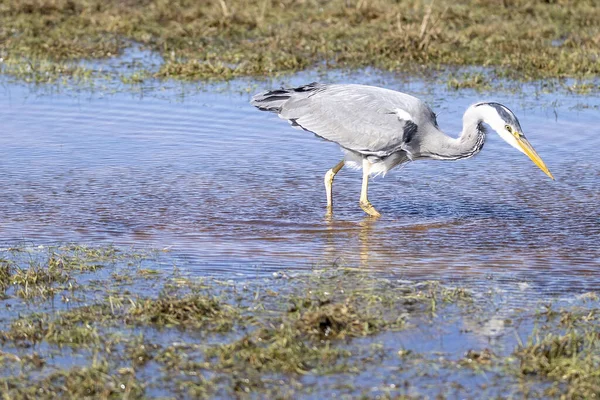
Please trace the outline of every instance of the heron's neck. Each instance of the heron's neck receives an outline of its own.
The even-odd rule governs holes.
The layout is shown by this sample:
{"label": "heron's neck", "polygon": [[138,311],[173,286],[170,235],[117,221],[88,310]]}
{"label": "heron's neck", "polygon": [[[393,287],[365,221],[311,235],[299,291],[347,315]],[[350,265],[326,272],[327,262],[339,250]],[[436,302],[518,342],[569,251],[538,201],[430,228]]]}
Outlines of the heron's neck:
{"label": "heron's neck", "polygon": [[484,116],[482,110],[478,107],[472,106],[468,108],[463,117],[463,128],[461,133],[458,138],[447,137],[445,141],[437,152],[437,158],[449,160],[455,160],[472,157],[482,149],[485,141],[486,133],[483,123]]}
{"label": "heron's neck", "polygon": [[471,106],[466,111],[463,117],[463,129],[458,139],[461,158],[465,158],[473,156],[483,149],[486,135],[485,127],[483,126],[484,114],[482,108]]}

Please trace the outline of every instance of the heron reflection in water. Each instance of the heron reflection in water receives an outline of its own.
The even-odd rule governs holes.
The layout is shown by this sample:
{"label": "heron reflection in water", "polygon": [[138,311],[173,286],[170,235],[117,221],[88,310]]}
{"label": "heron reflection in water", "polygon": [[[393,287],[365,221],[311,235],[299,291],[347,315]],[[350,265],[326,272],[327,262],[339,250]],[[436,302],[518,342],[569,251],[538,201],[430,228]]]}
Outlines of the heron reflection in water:
{"label": "heron reflection in water", "polygon": [[328,215],[333,211],[332,185],[335,176],[346,164],[364,170],[359,205],[371,217],[380,217],[379,213],[368,200],[368,181],[370,176],[386,173],[393,168],[411,161],[427,159],[446,160],[457,160],[472,157],[482,149],[486,136],[486,126],[491,127],[506,142],[529,157],[540,169],[553,179],[552,175],[542,160],[525,137],[517,117],[505,106],[495,102],[480,102],[469,107],[463,117],[463,130],[456,139],[440,131],[434,111],[420,99],[404,93],[377,87],[353,84],[329,84],[312,83],[301,87],[266,91],[254,96],[250,103],[261,110],[274,112],[290,122],[292,126],[311,132],[324,139],[339,144],[345,153],[344,159],[325,173],[325,183]]}

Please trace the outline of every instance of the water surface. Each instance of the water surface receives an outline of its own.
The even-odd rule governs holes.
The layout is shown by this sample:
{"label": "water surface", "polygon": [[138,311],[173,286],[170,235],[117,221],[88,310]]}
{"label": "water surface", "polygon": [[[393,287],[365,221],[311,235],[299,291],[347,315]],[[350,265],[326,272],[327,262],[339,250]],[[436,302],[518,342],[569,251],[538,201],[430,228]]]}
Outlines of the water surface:
{"label": "water surface", "polygon": [[[437,279],[500,286],[531,299],[593,290],[600,284],[600,194],[600,168],[596,149],[600,147],[600,100],[592,97],[534,93],[521,95],[447,91],[443,87],[386,76],[333,74],[324,79],[331,81],[378,84],[415,94],[429,102],[437,112],[440,127],[454,136],[460,131],[462,114],[469,105],[483,99],[503,102],[516,113],[527,136],[557,179],[551,182],[535,165],[492,133],[478,157],[458,162],[418,161],[371,183],[370,199],[384,216],[378,220],[369,219],[358,206],[361,174],[344,168],[334,183],[335,213],[333,219],[326,219],[323,174],[343,157],[336,145],[319,140],[309,133],[292,129],[274,114],[261,112],[248,105],[250,95],[240,91],[241,85],[223,86],[213,91],[172,89],[150,93],[54,93],[7,82],[0,88],[0,178],[4,186],[0,194],[0,234],[4,244],[70,242],[168,248],[176,259],[194,274],[218,274],[229,278],[270,274],[277,271],[302,270],[334,263],[369,268],[403,278]],[[308,73],[285,80],[286,85],[307,83],[315,77]],[[279,81],[254,84],[250,92],[281,85]]]}

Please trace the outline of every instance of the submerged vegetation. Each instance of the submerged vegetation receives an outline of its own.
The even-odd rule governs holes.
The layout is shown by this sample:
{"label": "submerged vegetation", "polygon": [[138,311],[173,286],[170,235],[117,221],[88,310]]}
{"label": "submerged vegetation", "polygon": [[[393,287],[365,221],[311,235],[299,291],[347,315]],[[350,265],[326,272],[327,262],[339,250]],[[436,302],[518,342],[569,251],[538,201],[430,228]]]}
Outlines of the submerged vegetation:
{"label": "submerged vegetation", "polygon": [[[480,0],[476,1],[426,0],[397,1],[393,0],[211,0],[207,1],[117,0],[7,0],[0,3],[0,65],[2,72],[33,82],[43,82],[63,78],[86,79],[94,72],[90,64],[80,64],[78,60],[116,57],[134,41],[162,55],[162,64],[151,74],[143,65],[130,75],[122,78],[124,82],[140,82],[148,78],[202,79],[228,79],[240,76],[265,76],[296,71],[320,65],[337,68],[351,68],[371,66],[385,70],[414,73],[450,67],[479,66],[490,68],[496,76],[522,80],[569,77],[578,79],[595,78],[600,72],[600,4],[594,0],[557,0],[544,2],[524,0]],[[450,87],[473,86],[480,79],[475,75],[462,80],[452,77]],[[117,73],[106,69],[103,74]]]}
{"label": "submerged vegetation", "polygon": [[[0,313],[0,386],[3,398],[16,399],[68,397],[72,398],[223,397],[287,397],[336,393],[342,397],[371,396],[390,397],[501,396],[509,392],[518,397],[538,397],[591,398],[600,395],[600,350],[598,298],[592,293],[568,308],[544,305],[534,314],[517,313],[502,320],[507,329],[501,342],[479,341],[486,336],[480,329],[497,311],[489,295],[429,282],[398,281],[338,266],[280,278],[225,282],[184,276],[177,269],[157,271],[149,267],[161,257],[159,253],[130,253],[111,248],[100,249],[67,246],[50,248],[11,248],[1,252],[0,277],[5,312]],[[420,337],[440,334],[439,330],[470,336],[464,339],[473,346],[465,353],[423,349]],[[48,288],[31,292],[46,295],[25,297],[19,293],[23,286]],[[523,342],[514,342],[515,334],[528,336]],[[485,384],[471,383],[483,376]]]}

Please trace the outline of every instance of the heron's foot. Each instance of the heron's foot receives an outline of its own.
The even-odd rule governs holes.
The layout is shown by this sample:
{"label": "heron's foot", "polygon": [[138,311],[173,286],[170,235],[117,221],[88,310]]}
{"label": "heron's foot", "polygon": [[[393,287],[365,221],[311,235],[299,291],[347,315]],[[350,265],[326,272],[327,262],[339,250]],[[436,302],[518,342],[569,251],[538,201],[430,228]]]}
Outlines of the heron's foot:
{"label": "heron's foot", "polygon": [[373,206],[368,200],[366,201],[361,201],[360,203],[360,207],[368,214],[373,217],[380,217],[381,215]]}

